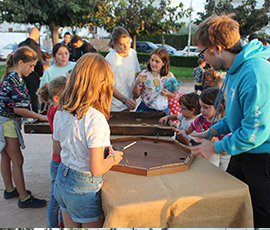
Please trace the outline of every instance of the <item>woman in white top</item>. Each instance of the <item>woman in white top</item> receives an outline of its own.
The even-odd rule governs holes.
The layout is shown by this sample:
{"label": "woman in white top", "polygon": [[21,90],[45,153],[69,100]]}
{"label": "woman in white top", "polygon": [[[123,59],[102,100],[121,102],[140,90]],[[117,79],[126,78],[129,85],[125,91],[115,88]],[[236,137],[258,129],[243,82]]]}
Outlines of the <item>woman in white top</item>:
{"label": "woman in white top", "polygon": [[132,92],[133,90],[136,73],[140,71],[139,63],[137,57],[136,51],[131,48],[130,36],[128,32],[125,28],[121,27],[117,27],[113,30],[109,45],[112,49],[111,50],[106,57],[106,59],[110,64],[113,70],[114,74],[114,82],[113,97],[111,105],[111,111],[115,111],[132,110],[136,108],[136,102],[133,98]]}
{"label": "woman in white top", "polygon": [[53,56],[55,60],[55,63],[51,66],[46,69],[42,77],[40,84],[41,87],[43,83],[49,82],[53,79],[59,76],[66,76],[66,73],[71,70],[72,70],[76,63],[74,62],[69,61],[69,52],[68,47],[64,44],[62,43],[58,43],[54,45],[53,50]]}

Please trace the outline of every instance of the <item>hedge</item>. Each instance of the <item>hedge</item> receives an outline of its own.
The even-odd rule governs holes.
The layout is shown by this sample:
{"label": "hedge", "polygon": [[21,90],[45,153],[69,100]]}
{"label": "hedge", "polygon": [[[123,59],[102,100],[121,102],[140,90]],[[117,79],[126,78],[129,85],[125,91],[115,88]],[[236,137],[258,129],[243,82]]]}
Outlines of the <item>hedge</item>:
{"label": "hedge", "polygon": [[[171,66],[184,67],[194,67],[198,66],[197,59],[198,61],[198,57],[196,56],[188,56],[190,57],[184,56],[178,56],[170,55],[170,64]],[[146,63],[149,61],[151,53],[137,53],[138,59],[140,64],[141,63]],[[106,51],[100,51],[99,53],[103,55],[104,56],[106,56],[108,52]]]}

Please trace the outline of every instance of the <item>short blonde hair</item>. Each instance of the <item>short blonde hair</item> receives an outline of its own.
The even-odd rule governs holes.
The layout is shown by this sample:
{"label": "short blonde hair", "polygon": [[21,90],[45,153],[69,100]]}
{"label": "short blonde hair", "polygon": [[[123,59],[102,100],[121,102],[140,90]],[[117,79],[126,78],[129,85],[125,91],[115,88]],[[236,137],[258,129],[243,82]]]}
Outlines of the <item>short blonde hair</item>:
{"label": "short blonde hair", "polygon": [[82,119],[89,109],[91,107],[92,107],[103,113],[107,119],[109,118],[113,89],[113,72],[109,64],[101,54],[95,53],[85,53],[78,61],[71,73],[70,79],[66,89],[59,101],[59,106],[60,110],[65,110],[72,114],[77,116],[79,120]]}
{"label": "short blonde hair", "polygon": [[211,16],[204,20],[197,28],[194,34],[193,39],[193,44],[196,45],[200,44],[206,47],[212,51],[215,46],[220,45],[224,49],[229,49],[233,48],[236,44],[239,45],[240,36],[239,27],[239,23],[231,17],[235,14],[231,14],[227,15],[216,16],[218,15]]}

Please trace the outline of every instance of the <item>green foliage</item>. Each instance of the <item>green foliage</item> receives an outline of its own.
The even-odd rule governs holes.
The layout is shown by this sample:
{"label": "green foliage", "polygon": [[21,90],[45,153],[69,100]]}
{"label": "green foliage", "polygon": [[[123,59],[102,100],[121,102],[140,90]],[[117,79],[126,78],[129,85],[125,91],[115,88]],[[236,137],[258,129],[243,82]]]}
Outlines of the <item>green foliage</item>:
{"label": "green foliage", "polygon": [[234,8],[230,0],[219,1],[216,5],[215,0],[209,0],[205,7],[205,12],[197,14],[201,17],[195,23],[198,24],[208,17],[214,14],[220,15],[225,13],[226,14],[233,13],[235,14],[234,18],[237,20],[240,25],[240,33],[243,38],[254,32],[259,30],[263,27],[267,25],[270,18],[267,16],[267,12],[269,12],[269,1],[265,1],[264,7],[261,9],[255,9],[257,0],[243,0],[242,3],[238,7]]}
{"label": "green foliage", "polygon": [[[54,0],[47,1],[41,0],[29,0],[25,1],[17,0],[2,0],[0,3],[0,22],[6,21],[7,22],[22,23],[26,23],[34,24],[39,27],[42,25],[48,25],[52,33],[54,43],[58,41],[58,34],[57,32],[59,27],[71,26],[81,27],[87,25],[99,24],[103,13],[107,10],[109,10],[107,2],[104,0]],[[103,8],[103,11],[99,10]]]}
{"label": "green foliage", "polygon": [[145,1],[141,0],[120,0],[118,4],[114,3],[111,4],[110,11],[106,11],[107,17],[106,15],[107,20],[102,21],[104,27],[109,33],[117,26],[122,26],[126,28],[135,41],[137,35],[144,36],[157,34],[168,33],[179,30],[184,24],[178,20],[185,16],[188,16],[191,11],[190,9],[186,10],[183,9],[183,4],[181,3],[175,7],[169,7],[171,0],[167,1],[161,0],[158,8],[153,5],[154,0]]}

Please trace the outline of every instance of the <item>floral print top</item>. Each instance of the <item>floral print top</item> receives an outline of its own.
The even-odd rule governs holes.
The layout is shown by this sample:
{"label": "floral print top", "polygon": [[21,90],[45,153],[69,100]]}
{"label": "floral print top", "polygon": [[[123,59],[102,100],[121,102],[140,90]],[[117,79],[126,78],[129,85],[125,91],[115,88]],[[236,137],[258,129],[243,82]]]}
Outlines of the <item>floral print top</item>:
{"label": "floral print top", "polygon": [[[175,78],[174,76],[170,71],[167,76],[162,76],[161,78],[160,74],[151,72],[146,69],[142,70],[138,76],[138,77],[142,75],[146,76],[146,80],[139,85],[139,87],[141,90],[141,96],[142,100],[147,106],[151,107],[151,106],[160,95],[162,89],[168,89],[168,91],[172,93],[176,92],[179,88],[180,84]],[[166,99],[167,100],[167,104],[168,104],[168,100]]]}

